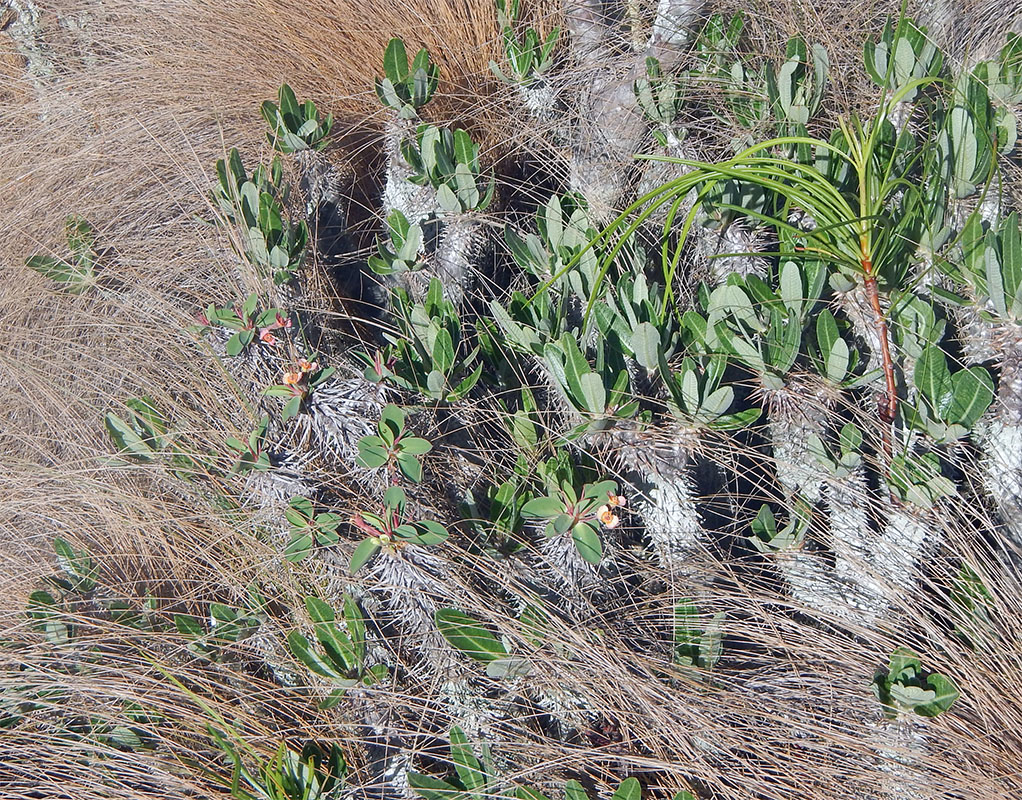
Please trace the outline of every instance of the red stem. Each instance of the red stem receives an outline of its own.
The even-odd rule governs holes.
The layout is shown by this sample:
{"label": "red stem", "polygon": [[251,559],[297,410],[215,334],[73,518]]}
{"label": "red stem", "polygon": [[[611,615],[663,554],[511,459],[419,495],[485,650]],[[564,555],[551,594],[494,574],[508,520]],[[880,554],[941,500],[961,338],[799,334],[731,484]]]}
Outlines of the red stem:
{"label": "red stem", "polygon": [[878,285],[870,257],[863,251],[861,263],[864,274],[864,290],[874,314],[874,321],[880,343],[881,355],[886,386],[885,394],[879,405],[879,416],[886,425],[883,436],[885,452],[889,459],[892,454],[892,449],[889,426],[894,422],[897,412],[897,388],[893,360],[891,356],[887,323],[880,302]]}

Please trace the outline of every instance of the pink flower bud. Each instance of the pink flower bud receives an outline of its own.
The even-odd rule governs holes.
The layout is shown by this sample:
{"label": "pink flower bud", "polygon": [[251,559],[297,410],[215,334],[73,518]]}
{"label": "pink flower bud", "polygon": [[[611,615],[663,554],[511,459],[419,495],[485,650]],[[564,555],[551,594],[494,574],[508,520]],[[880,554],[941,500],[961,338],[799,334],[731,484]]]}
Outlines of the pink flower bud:
{"label": "pink flower bud", "polygon": [[608,502],[611,507],[623,507],[627,506],[627,498],[622,495],[617,495],[612,492],[608,492]]}

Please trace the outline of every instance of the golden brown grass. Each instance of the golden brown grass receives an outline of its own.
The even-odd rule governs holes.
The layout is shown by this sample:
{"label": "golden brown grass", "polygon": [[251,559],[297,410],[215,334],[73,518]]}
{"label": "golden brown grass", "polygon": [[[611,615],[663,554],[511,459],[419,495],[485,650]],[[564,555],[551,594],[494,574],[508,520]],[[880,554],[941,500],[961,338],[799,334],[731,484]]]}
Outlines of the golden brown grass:
{"label": "golden brown grass", "polygon": [[[197,613],[209,599],[237,603],[250,580],[270,576],[280,609],[302,609],[301,598],[322,580],[311,569],[279,570],[274,551],[240,521],[216,510],[202,492],[157,471],[109,469],[98,460],[111,452],[101,418],[131,396],[148,393],[197,448],[221,448],[225,436],[247,431],[251,418],[226,375],[182,330],[194,309],[241,292],[227,237],[199,224],[214,160],[235,145],[252,161],[266,153],[258,107],[284,81],[335,114],[358,146],[372,147],[379,116],[371,81],[387,38],[401,34],[411,46],[426,45],[442,64],[441,102],[430,113],[471,121],[497,147],[516,136],[486,65],[498,46],[491,4],[430,0],[406,3],[246,2],[65,2],[47,4],[42,23],[60,74],[41,92],[18,73],[19,61],[0,34],[0,177],[0,445],[0,635],[16,646],[0,648],[0,688],[8,690],[27,681],[69,693],[53,706],[114,719],[127,699],[167,716],[158,751],[137,756],[60,739],[56,708],[0,735],[0,785],[4,797],[159,798],[224,796],[188,759],[219,769],[204,733],[211,709],[237,722],[253,745],[268,756],[279,742],[328,737],[341,742],[357,779],[369,780],[356,713],[318,711],[313,700],[228,668],[197,665],[174,632],[145,637],[79,611],[83,639],[77,654],[56,659],[23,615],[29,593],[54,571],[51,542],[56,534],[87,548],[103,567],[108,590],[137,601],[153,595],[164,613]],[[952,674],[965,692],[954,713],[927,724],[932,797],[1020,797],[1019,611],[1022,596],[1011,564],[991,572],[1003,635],[992,651],[973,656],[921,613],[928,595],[905,598],[899,631],[847,631],[809,624],[758,569],[706,553],[706,602],[729,612],[729,649],[749,655],[735,686],[662,681],[666,653],[653,647],[673,598],[647,589],[666,577],[626,552],[645,589],[632,604],[625,589],[613,614],[590,621],[598,635],[558,622],[549,635],[574,655],[570,659],[549,647],[535,657],[534,688],[580,687],[600,710],[599,718],[570,745],[548,738],[528,713],[497,728],[506,739],[493,745],[524,784],[582,772],[603,789],[632,773],[658,787],[682,787],[687,780],[713,797],[823,799],[876,795],[875,743],[863,737],[876,713],[867,689],[873,671],[908,634],[925,649],[927,666]],[[114,297],[60,295],[22,263],[33,252],[61,250],[63,217],[73,212],[92,220],[106,253],[105,268],[127,288]],[[753,16],[754,41],[769,52],[796,30],[828,44],[834,65],[859,48],[863,31],[884,9],[836,3],[821,11],[794,0]],[[443,713],[428,702],[430,686],[408,694],[386,685],[363,701],[390,717],[394,728],[443,734]],[[841,109],[861,104],[862,76],[837,72]],[[507,610],[481,602],[474,611],[520,642]],[[527,5],[544,27],[554,23],[553,2]],[[103,656],[73,675],[67,666],[90,648]],[[277,620],[283,628],[308,625],[303,610]],[[335,152],[366,169],[374,160],[363,152]],[[93,38],[80,38],[60,22],[80,19]],[[492,561],[479,561],[478,570],[502,579]],[[189,687],[185,693],[166,678],[165,670]],[[499,701],[524,702],[510,691]]]}

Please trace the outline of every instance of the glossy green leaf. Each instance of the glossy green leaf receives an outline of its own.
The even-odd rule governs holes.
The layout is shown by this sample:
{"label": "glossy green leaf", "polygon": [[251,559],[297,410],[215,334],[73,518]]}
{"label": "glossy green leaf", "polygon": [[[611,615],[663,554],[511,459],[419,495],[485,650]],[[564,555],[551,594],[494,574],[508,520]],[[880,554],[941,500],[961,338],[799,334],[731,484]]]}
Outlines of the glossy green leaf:
{"label": "glossy green leaf", "polygon": [[292,631],[287,638],[287,642],[292,654],[313,672],[323,677],[334,679],[345,676],[338,672],[334,664],[323,657],[314,649],[306,638],[297,631]]}
{"label": "glossy green leaf", "polygon": [[426,800],[457,800],[464,793],[450,784],[435,778],[415,772],[409,771],[407,775],[409,785],[415,793]]}
{"label": "glossy green leaf", "polygon": [[297,563],[308,557],[311,553],[315,543],[314,536],[309,532],[294,534],[283,552],[286,560],[292,563]]}
{"label": "glossy green leaf", "polygon": [[395,37],[390,40],[385,51],[383,64],[386,77],[394,84],[406,83],[409,75],[409,68],[407,56],[403,40]]}
{"label": "glossy green leaf", "polygon": [[421,482],[423,475],[423,470],[421,462],[415,457],[401,452],[399,452],[396,458],[397,465],[401,473],[410,481],[414,483]]}

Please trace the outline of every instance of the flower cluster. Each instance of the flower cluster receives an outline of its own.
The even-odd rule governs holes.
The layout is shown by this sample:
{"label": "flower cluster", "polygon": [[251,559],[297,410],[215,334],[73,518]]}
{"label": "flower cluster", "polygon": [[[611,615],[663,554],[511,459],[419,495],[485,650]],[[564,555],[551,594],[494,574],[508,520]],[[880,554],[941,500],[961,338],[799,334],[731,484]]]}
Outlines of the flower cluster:
{"label": "flower cluster", "polygon": [[274,319],[270,324],[258,329],[258,337],[259,341],[271,346],[278,344],[279,340],[272,332],[275,330],[290,330],[292,326],[292,320],[284,316],[279,312],[274,315]]}
{"label": "flower cluster", "polygon": [[623,508],[627,506],[627,498],[621,495],[617,495],[612,491],[608,493],[608,502],[600,506],[597,510],[597,516],[600,522],[605,528],[612,529],[617,527],[621,522],[621,518],[614,512],[619,508]]}
{"label": "flower cluster", "polygon": [[[306,380],[309,374],[319,371],[319,365],[317,361],[311,361],[304,358],[298,360],[297,370],[285,372],[283,376],[283,385],[292,387],[295,394],[303,394],[305,390],[300,387]],[[271,333],[269,338],[273,338]],[[259,336],[262,340],[263,335]]]}
{"label": "flower cluster", "polygon": [[335,372],[333,367],[321,367],[317,359],[317,353],[307,358],[300,358],[295,368],[284,372],[281,383],[269,387],[263,391],[263,395],[288,398],[282,413],[282,420],[286,422],[297,414],[301,408],[302,403],[315,389],[326,381]]}

